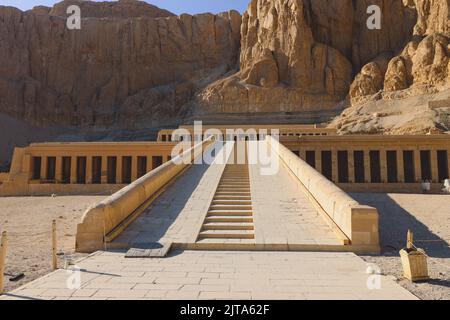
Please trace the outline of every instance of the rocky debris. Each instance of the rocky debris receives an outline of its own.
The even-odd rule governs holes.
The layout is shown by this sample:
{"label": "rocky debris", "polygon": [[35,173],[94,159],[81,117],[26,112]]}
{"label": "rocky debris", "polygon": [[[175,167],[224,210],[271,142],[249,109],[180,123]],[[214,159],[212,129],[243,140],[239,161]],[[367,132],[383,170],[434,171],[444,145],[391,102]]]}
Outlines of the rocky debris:
{"label": "rocky debris", "polygon": [[[409,90],[398,91],[391,93],[379,93],[372,97],[368,98],[362,103],[347,108],[337,117],[331,122],[330,127],[337,128],[340,134],[415,134],[444,133],[450,130],[450,89],[446,89],[435,93],[414,94]],[[421,90],[425,92],[428,90]]]}

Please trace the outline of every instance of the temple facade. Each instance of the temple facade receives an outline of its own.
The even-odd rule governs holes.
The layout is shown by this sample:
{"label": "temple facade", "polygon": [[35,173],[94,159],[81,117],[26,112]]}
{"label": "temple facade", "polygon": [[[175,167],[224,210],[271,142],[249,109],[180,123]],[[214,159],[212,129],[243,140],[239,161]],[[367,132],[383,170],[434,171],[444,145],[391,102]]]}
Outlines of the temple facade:
{"label": "temple facade", "polygon": [[164,129],[159,131],[157,141],[149,142],[36,143],[23,148],[15,148],[11,163],[10,173],[0,173],[0,196],[68,194],[108,194],[116,191],[170,160],[172,150],[182,139],[203,140],[205,134],[213,129],[222,133],[224,140],[238,139],[255,140],[264,140],[266,134],[278,134],[281,143],[327,178],[348,192],[421,192],[423,181],[431,182],[431,192],[440,192],[445,180],[449,178],[450,166],[450,135],[445,134],[388,136],[370,135],[356,135],[346,136],[338,135],[336,130],[323,127],[319,125],[271,125],[243,126],[222,125],[218,126],[202,126],[201,137],[193,126],[179,126],[190,138],[174,135],[175,129]]}

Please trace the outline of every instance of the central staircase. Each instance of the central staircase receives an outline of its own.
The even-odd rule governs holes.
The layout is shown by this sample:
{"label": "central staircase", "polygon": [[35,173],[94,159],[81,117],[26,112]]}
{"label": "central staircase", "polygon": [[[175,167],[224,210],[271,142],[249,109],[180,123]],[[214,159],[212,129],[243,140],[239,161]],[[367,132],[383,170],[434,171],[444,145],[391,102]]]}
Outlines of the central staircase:
{"label": "central staircase", "polygon": [[245,163],[241,164],[237,163],[236,146],[233,150],[233,155],[226,165],[215,194],[197,239],[197,243],[254,243],[254,234],[253,214],[247,154],[245,156]]}

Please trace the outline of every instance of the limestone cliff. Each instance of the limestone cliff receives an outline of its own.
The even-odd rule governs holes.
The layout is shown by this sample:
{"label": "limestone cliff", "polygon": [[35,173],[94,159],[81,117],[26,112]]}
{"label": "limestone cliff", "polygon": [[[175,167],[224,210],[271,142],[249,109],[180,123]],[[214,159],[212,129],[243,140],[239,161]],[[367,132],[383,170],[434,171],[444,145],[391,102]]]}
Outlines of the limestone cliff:
{"label": "limestone cliff", "polygon": [[[362,104],[395,100],[402,101],[407,97],[425,94],[429,97],[449,87],[449,24],[450,0],[252,0],[242,18],[236,11],[216,15],[208,14],[179,16],[137,0],[123,0],[115,2],[96,2],[76,0],[66,0],[51,8],[40,6],[26,12],[9,7],[0,7],[0,112],[35,126],[52,127],[56,126],[78,130],[136,130],[176,124],[192,119],[204,119],[212,122],[241,121],[280,122],[290,121],[311,123],[325,121],[345,110],[332,124],[344,133],[361,132],[393,132],[380,121],[376,127],[369,124],[355,126],[358,120],[374,113],[370,107],[359,108]],[[81,6],[82,22],[81,30],[67,30],[66,25],[66,9],[71,3]],[[382,29],[370,31],[366,25],[368,5],[378,5],[382,11]],[[445,111],[431,119],[430,126],[446,128]],[[377,112],[378,118],[389,114],[389,110]],[[409,124],[407,132],[415,132]]]}
{"label": "limestone cliff", "polygon": [[[342,106],[340,102],[346,98],[355,74],[364,65],[381,54],[392,55],[403,47],[411,38],[416,20],[415,10],[403,4],[401,0],[289,0],[252,0],[243,18],[241,34],[240,72],[213,84],[198,95],[199,104],[198,113],[242,112],[246,113],[283,112],[297,115],[297,120],[309,122],[325,119],[331,114],[338,111]],[[382,7],[384,27],[380,30],[370,30],[366,27],[367,7],[373,3]]]}
{"label": "limestone cliff", "polygon": [[416,9],[418,15],[414,29],[414,33],[407,44],[393,57],[385,57],[372,61],[362,68],[352,84],[350,95],[353,104],[363,101],[380,91],[387,93],[407,89],[413,94],[426,93],[450,87],[450,67],[449,63],[450,51],[450,0],[404,0],[406,6]]}
{"label": "limestone cliff", "polygon": [[[405,0],[403,4],[417,11],[417,17],[412,36],[407,44],[392,57],[388,56],[381,56],[365,65],[353,81],[350,90],[351,107],[333,121],[333,125],[340,129],[342,133],[362,132],[385,133],[424,133],[437,130],[444,131],[450,130],[450,101],[448,97],[439,102],[448,101],[439,108],[429,109],[429,101],[440,92],[447,93],[450,87],[450,0]],[[405,99],[412,97],[418,97],[414,100],[421,103],[421,112],[411,119],[411,114],[415,113]],[[366,122],[366,114],[377,114],[376,119]],[[395,108],[388,107],[396,104]],[[377,125],[372,124],[377,121]]]}
{"label": "limestone cliff", "polygon": [[[0,112],[39,126],[63,126],[75,128],[89,128],[93,130],[150,128],[166,124],[175,124],[180,121],[183,105],[190,100],[198,89],[215,80],[236,66],[239,50],[241,15],[234,11],[218,15],[208,14],[175,16],[170,13],[140,1],[124,0],[116,2],[65,1],[50,8],[40,7],[26,12],[10,7],[0,7]],[[81,30],[70,30],[66,27],[65,8],[74,3],[81,5]]]}

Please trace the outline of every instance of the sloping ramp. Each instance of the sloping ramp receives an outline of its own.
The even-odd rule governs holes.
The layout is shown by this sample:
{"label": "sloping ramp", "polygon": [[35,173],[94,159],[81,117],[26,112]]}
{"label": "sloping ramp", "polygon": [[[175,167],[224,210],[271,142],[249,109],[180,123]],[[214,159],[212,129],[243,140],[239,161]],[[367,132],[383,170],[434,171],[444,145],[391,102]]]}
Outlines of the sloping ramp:
{"label": "sloping ramp", "polygon": [[154,243],[187,243],[194,242],[198,233],[213,197],[215,189],[222,174],[225,164],[197,164],[193,165],[175,182],[161,195],[121,234],[112,242],[108,244],[108,248],[132,248]]}

